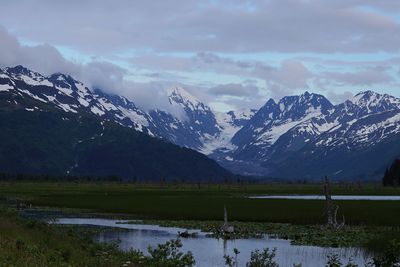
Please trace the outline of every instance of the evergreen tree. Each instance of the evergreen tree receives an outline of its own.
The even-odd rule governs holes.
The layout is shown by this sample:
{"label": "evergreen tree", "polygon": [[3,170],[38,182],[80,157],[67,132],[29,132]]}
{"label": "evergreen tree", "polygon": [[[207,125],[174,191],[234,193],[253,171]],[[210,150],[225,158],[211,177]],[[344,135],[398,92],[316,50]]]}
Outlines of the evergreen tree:
{"label": "evergreen tree", "polygon": [[396,159],[392,164],[390,167],[385,170],[385,173],[382,179],[382,182],[384,186],[392,186],[399,185],[400,183],[400,159]]}
{"label": "evergreen tree", "polygon": [[393,181],[390,179],[389,174],[389,170],[390,169],[386,168],[384,176],[382,180],[383,186],[391,186],[393,185]]}

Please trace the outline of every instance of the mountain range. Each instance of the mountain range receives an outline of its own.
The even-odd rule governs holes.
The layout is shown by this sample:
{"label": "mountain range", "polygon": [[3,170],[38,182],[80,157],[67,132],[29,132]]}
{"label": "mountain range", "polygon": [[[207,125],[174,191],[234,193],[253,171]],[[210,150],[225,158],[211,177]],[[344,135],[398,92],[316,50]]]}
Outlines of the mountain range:
{"label": "mountain range", "polygon": [[80,82],[67,75],[59,73],[46,77],[20,66],[5,69],[0,70],[0,139],[0,172],[7,174],[45,175],[62,177],[69,176],[80,176],[101,177],[117,176],[125,180],[136,180],[219,181],[232,177],[231,173],[206,156],[189,148],[181,147],[154,136],[148,127],[144,127],[148,114],[143,112],[125,98],[110,96],[92,92]]}
{"label": "mountain range", "polygon": [[[180,147],[198,151],[206,155],[234,173],[292,179],[318,179],[325,175],[339,179],[372,179],[380,177],[387,166],[400,155],[400,99],[386,94],[381,94],[371,91],[363,91],[347,101],[335,105],[322,95],[305,92],[301,95],[284,97],[277,101],[270,99],[259,109],[232,111],[225,113],[215,111],[180,86],[168,88],[168,99],[171,109],[177,110],[180,115],[161,109],[146,110],[139,107],[130,99],[122,96],[106,94],[102,89],[90,89],[82,83],[67,75],[61,73],[45,76],[21,66],[0,69],[0,86],[1,110],[9,112],[17,110],[25,114],[41,114],[50,109],[56,111],[61,121],[70,116],[77,118],[76,124],[83,125],[79,120],[88,116],[104,125],[113,124],[112,128],[146,137],[153,142],[167,141]],[[219,176],[228,176],[229,172],[217,165]],[[210,164],[216,163],[210,160]]]}

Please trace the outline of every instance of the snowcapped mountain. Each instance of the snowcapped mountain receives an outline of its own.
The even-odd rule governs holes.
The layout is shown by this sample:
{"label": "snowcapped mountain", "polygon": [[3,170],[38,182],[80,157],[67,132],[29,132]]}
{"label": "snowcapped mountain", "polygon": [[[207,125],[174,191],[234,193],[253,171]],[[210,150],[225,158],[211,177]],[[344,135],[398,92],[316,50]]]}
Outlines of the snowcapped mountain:
{"label": "snowcapped mountain", "polygon": [[[384,94],[380,94],[370,91],[366,91],[358,94],[352,99],[334,106],[326,99],[320,95],[306,93],[300,96],[286,97],[276,103],[272,100],[268,101],[240,131],[232,138],[232,143],[238,145],[237,149],[231,152],[230,158],[239,162],[248,161],[258,162],[263,174],[281,177],[305,177],[314,178],[326,175],[340,178],[341,177],[362,175],[370,178],[380,174],[381,170],[392,160],[400,155],[400,150],[392,149],[400,146],[391,142],[400,137],[399,119],[400,109],[399,103],[400,99]],[[382,149],[388,145],[392,146],[378,158],[376,156],[378,148]],[[243,172],[250,173],[254,166],[249,169],[244,168]],[[354,168],[356,162],[360,164],[358,168]],[[294,112],[287,117],[288,112]]]}
{"label": "snowcapped mountain", "polygon": [[26,112],[45,111],[50,106],[37,103],[49,104],[53,107],[66,113],[95,115],[104,121],[111,121],[158,138],[164,139],[180,146],[194,149],[215,159],[222,165],[237,173],[281,177],[305,177],[314,178],[326,175],[337,177],[359,176],[374,177],[390,162],[400,155],[400,99],[386,94],[381,94],[371,91],[365,91],[342,103],[334,105],[322,95],[305,92],[301,95],[284,97],[278,101],[270,99],[258,110],[231,111],[226,113],[216,112],[183,88],[178,86],[169,88],[167,98],[172,112],[160,109],[144,110],[125,97],[107,94],[99,90],[92,90],[70,76],[58,73],[49,76],[45,76],[20,66],[0,69],[0,102],[10,108],[23,106]]}
{"label": "snowcapped mountain", "polygon": [[232,139],[232,143],[237,146],[233,156],[238,159],[263,159],[268,153],[268,149],[279,140],[280,137],[297,125],[310,119],[324,114],[328,114],[333,105],[323,96],[306,92],[305,94],[298,96],[291,96],[282,98],[277,104],[272,98],[259,110],[245,126],[236,133]]}
{"label": "snowcapped mountain", "polygon": [[400,109],[400,99],[394,97],[387,94],[379,94],[375,92],[371,91],[365,91],[358,94],[351,100],[353,104],[360,108],[358,115],[360,116],[363,115],[382,112],[389,110]]}
{"label": "snowcapped mountain", "polygon": [[[146,133],[152,135],[146,128],[147,115],[138,109],[128,100],[122,97],[116,97],[112,98],[98,91],[94,93],[84,86],[84,84],[75,80],[70,76],[58,73],[45,77],[40,74],[27,69],[21,66],[17,66],[13,68],[6,68],[0,71],[0,91],[4,92],[6,91],[12,95],[26,97],[30,97],[45,103],[52,103],[55,107],[67,112],[75,113],[86,112],[96,115],[106,120],[111,120],[123,125]],[[27,107],[27,109],[40,110],[35,106],[31,107]],[[114,106],[113,102],[121,103]]]}
{"label": "snowcapped mountain", "polygon": [[149,129],[152,118],[124,97],[110,96],[98,91],[92,91],[68,75],[56,74],[45,77],[20,66],[0,70],[0,137],[5,141],[0,143],[0,171],[10,174],[48,175],[60,177],[67,175],[101,177],[117,176],[123,180],[138,179],[152,180],[167,179],[182,179],[194,181],[203,181],[221,180],[231,176],[231,173],[219,166],[216,162],[193,150],[179,147],[169,142],[147,136],[154,135]]}
{"label": "snowcapped mountain", "polygon": [[[176,137],[180,135],[186,137],[181,139],[175,138],[175,143],[176,143],[182,146],[193,148],[200,151],[204,150],[205,146],[204,144],[217,137],[221,131],[219,126],[216,120],[215,115],[211,109],[184,89],[181,87],[173,87],[168,90],[168,95],[169,103],[174,107],[182,108],[183,112],[184,118],[174,124],[170,132],[175,132]],[[165,124],[161,123],[158,127],[162,127]],[[154,116],[155,121],[158,119]]]}
{"label": "snowcapped mountain", "polygon": [[[175,110],[179,115],[173,114],[167,111],[159,109],[148,110],[148,112],[140,111],[132,102],[128,101],[128,105],[123,106],[117,101],[121,97],[115,96],[106,96],[119,110],[126,111],[127,116],[133,113],[136,117],[131,118],[135,122],[155,136],[168,140],[175,144],[197,150],[205,154],[209,154],[220,147],[229,146],[230,139],[239,128],[237,125],[244,122],[251,114],[241,114],[234,122],[233,118],[229,127],[226,126],[224,121],[220,120],[221,114],[213,111],[206,105],[183,88],[179,86],[168,88],[168,100],[172,110]],[[137,117],[139,113],[140,121]],[[232,118],[227,113],[226,116]]]}
{"label": "snowcapped mountain", "polygon": [[[92,91],[82,83],[74,79],[70,76],[58,73],[46,77],[21,66],[10,68],[0,69],[0,92],[6,92],[33,98],[46,103],[52,103],[55,107],[67,112],[75,113],[86,112],[96,115],[105,120],[114,121],[122,125],[156,137],[163,138],[177,145],[190,148],[209,154],[222,145],[227,145],[235,132],[239,130],[238,125],[246,120],[252,114],[239,114],[237,118],[232,117],[231,128],[218,124],[222,121],[217,121],[217,115],[206,105],[181,87],[173,87],[168,89],[168,99],[172,109],[180,111],[180,117],[164,110],[157,109],[145,111],[126,98],[121,96],[107,94],[97,89]],[[38,107],[27,107],[27,109],[38,109]],[[232,113],[228,116],[236,116]]]}
{"label": "snowcapped mountain", "polygon": [[390,162],[400,156],[400,110],[394,109],[364,116],[338,125],[323,133],[312,141],[292,153],[288,154],[285,159],[278,162],[275,159],[261,164],[265,166],[271,164],[275,164],[275,168],[271,173],[274,175],[280,175],[283,177],[293,177],[296,175],[313,178],[323,175],[328,175],[334,178],[347,178],[368,179],[381,178],[382,173]]}

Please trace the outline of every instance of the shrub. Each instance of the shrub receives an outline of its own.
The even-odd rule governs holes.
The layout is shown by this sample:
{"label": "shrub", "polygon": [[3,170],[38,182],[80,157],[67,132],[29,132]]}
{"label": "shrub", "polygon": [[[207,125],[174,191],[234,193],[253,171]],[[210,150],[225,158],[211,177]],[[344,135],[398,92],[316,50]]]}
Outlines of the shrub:
{"label": "shrub", "polygon": [[225,262],[225,266],[226,265],[230,267],[237,267],[238,265],[238,261],[237,257],[240,252],[239,251],[237,248],[233,248],[235,249],[233,250],[235,255],[235,257],[230,256],[228,255],[224,255]]}
{"label": "shrub", "polygon": [[394,240],[390,242],[385,251],[382,255],[373,258],[373,263],[372,261],[373,266],[380,267],[387,267],[400,266],[400,241],[396,240]]}
{"label": "shrub", "polygon": [[251,256],[250,260],[251,261],[246,264],[247,267],[278,267],[278,265],[275,261],[274,259],[276,255],[276,248],[274,248],[270,253],[269,248],[266,248],[262,251],[256,250],[251,252]]}
{"label": "shrub", "polygon": [[175,239],[177,240],[172,240],[168,241],[164,244],[160,244],[154,249],[150,247],[148,249],[150,256],[148,260],[148,265],[152,266],[163,267],[189,267],[194,266],[195,262],[194,258],[191,252],[184,253],[179,250],[182,246],[182,243],[180,239]]}

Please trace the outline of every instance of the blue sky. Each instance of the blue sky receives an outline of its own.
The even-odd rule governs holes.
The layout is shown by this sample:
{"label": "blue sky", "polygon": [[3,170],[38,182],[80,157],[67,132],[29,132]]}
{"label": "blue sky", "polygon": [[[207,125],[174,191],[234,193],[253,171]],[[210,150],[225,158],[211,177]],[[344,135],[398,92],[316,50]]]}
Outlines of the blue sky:
{"label": "blue sky", "polygon": [[154,97],[169,86],[179,84],[216,109],[223,110],[260,107],[270,97],[275,98],[309,91],[323,94],[336,104],[363,90],[372,90],[400,97],[400,1],[384,0],[377,1],[369,0],[241,0],[187,1],[169,0],[158,2],[140,0],[98,1],[93,0],[81,1],[22,0],[0,2],[1,13],[0,22],[0,66],[22,64],[45,74],[53,72],[67,72],[92,86],[100,87],[106,91],[125,95],[144,107],[152,108],[158,104]]}

